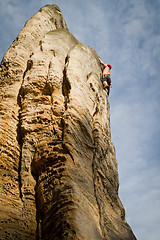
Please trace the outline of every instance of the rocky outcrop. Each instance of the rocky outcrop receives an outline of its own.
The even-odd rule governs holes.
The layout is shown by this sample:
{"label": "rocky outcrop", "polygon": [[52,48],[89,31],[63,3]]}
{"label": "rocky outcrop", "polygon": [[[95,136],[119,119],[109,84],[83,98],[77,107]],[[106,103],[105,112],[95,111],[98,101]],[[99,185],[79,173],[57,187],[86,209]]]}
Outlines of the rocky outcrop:
{"label": "rocky outcrop", "polygon": [[97,54],[93,49],[79,42],[68,30],[60,9],[55,5],[44,7],[28,21],[3,58],[0,71],[0,141],[1,149],[0,156],[1,166],[0,223],[0,233],[1,239],[9,240],[42,239],[46,240],[57,239],[77,239],[96,240],[100,239],[111,240],[117,239],[129,240],[136,239],[125,219],[125,211],[118,196],[119,181],[114,147],[111,141],[109,105],[107,94],[103,89],[99,78],[101,70]]}

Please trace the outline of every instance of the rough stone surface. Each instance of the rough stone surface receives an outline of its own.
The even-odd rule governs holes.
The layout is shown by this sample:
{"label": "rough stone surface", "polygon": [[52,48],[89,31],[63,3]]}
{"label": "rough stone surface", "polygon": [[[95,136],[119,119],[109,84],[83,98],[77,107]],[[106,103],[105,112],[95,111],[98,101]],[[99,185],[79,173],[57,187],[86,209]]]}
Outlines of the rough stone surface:
{"label": "rough stone surface", "polygon": [[125,219],[125,210],[118,196],[119,181],[114,147],[111,141],[109,104],[107,94],[103,89],[99,78],[101,71],[98,56],[94,50],[78,41],[68,30],[60,9],[55,5],[47,5],[32,17],[26,24],[5,55],[1,63],[0,74],[0,143],[1,147],[0,154],[0,170],[1,176],[0,183],[0,240],[26,240],[38,239],[51,240],[74,239],[97,240],[132,240],[136,239]]}

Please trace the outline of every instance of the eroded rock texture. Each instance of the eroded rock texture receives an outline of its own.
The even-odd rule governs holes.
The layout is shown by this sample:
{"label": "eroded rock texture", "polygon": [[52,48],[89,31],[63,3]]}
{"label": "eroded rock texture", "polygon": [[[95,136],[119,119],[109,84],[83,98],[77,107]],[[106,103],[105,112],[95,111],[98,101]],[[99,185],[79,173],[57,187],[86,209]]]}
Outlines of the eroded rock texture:
{"label": "eroded rock texture", "polygon": [[1,147],[0,156],[1,187],[0,204],[0,239],[25,240],[31,239],[58,240],[66,239],[107,240],[130,240],[135,239],[134,235],[125,220],[125,211],[118,196],[118,190],[119,184],[114,145],[111,143],[109,105],[107,94],[103,89],[100,80],[101,67],[96,52],[78,41],[68,30],[60,9],[55,5],[44,7],[28,21],[3,58],[0,71],[0,143]]}

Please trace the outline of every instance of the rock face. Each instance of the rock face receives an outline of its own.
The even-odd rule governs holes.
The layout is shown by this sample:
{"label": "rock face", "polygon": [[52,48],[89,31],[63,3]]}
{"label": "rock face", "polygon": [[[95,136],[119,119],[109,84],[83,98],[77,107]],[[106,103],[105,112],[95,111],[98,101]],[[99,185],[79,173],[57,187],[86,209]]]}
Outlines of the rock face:
{"label": "rock face", "polygon": [[0,71],[0,143],[1,147],[0,156],[1,189],[0,198],[0,240],[29,240],[36,239],[53,240],[71,239],[102,240],[129,240],[136,239],[125,219],[125,211],[118,196],[119,181],[114,147],[111,141],[109,105],[107,94],[103,89],[100,79],[101,67],[99,63],[98,56],[94,50],[78,41],[68,30],[60,9],[55,5],[47,5],[32,17],[26,24],[5,55],[2,61]]}

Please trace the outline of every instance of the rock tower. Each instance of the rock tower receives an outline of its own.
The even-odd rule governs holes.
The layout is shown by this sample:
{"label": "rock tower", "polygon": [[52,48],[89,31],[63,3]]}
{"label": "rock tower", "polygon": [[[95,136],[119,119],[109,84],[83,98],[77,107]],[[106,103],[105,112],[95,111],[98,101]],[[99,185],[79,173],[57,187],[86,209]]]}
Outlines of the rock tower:
{"label": "rock tower", "polygon": [[125,220],[125,210],[118,196],[119,181],[114,147],[111,141],[109,104],[107,95],[102,86],[100,79],[101,68],[97,53],[91,48],[81,43],[70,33],[64,20],[60,9],[55,5],[47,5],[39,10],[32,18],[27,21],[24,27],[5,54],[0,67],[0,182],[0,240],[60,240],[64,239],[87,240],[132,240],[136,239],[131,229]]}

